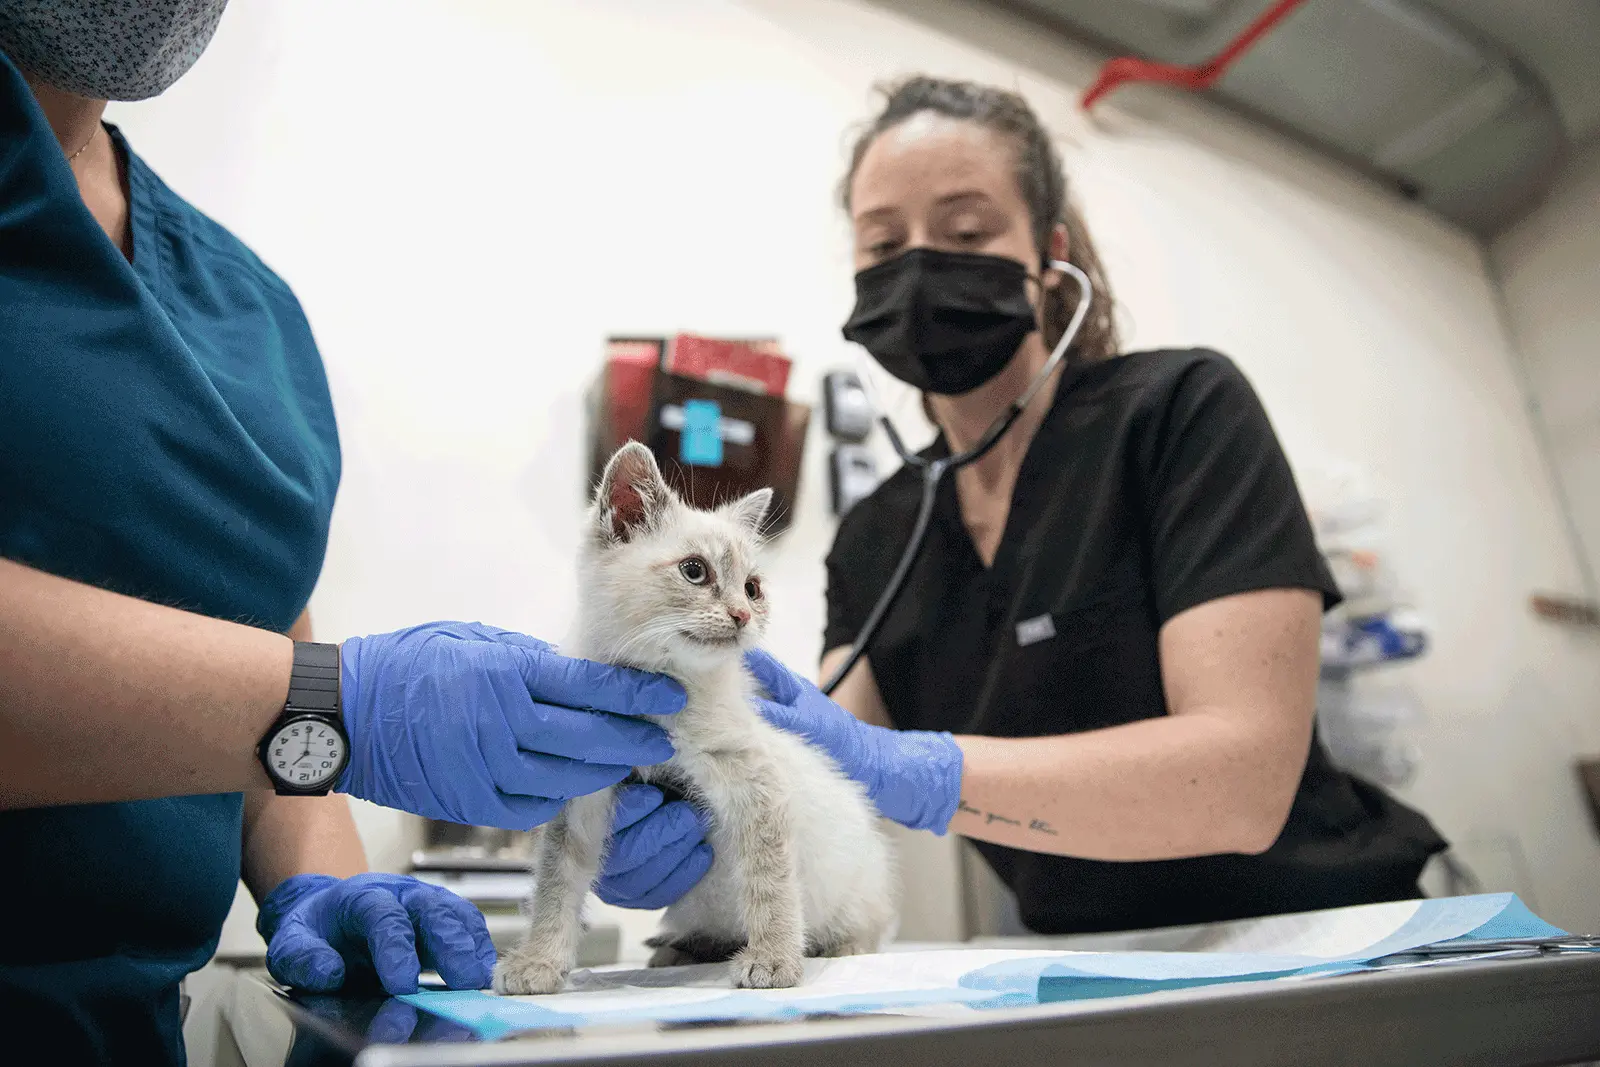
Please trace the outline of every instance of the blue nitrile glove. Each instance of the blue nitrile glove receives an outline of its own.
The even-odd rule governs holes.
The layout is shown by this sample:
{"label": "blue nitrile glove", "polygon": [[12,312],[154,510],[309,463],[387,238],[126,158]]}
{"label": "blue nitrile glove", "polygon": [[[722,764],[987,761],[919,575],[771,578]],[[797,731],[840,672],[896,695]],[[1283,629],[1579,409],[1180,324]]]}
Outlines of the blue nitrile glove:
{"label": "blue nitrile glove", "polygon": [[655,725],[623,716],[674,714],[684,705],[683,689],[669,678],[562,656],[541,640],[476,623],[436,622],[387,634],[346,640],[341,653],[342,708],[351,743],[351,759],[335,788],[341,792],[433,819],[522,831],[551,819],[565,801],[618,783],[635,767],[664,762],[674,752],[665,732]]}
{"label": "blue nitrile glove", "polygon": [[763,650],[747,652],[745,662],[770,698],[757,700],[762,715],[774,725],[801,736],[830,755],[845,774],[859,782],[883,815],[908,827],[944,834],[958,807],[964,755],[949,732],[903,731],[865,724],[823,694],[812,682],[793,672]]}
{"label": "blue nitrile glove", "polygon": [[267,966],[272,976],[282,984],[316,992],[329,992],[376,978],[385,992],[394,995],[417,992],[420,969],[433,968],[452,989],[479,989],[489,985],[496,955],[479,909],[448,890],[407,876],[370,873],[342,879],[320,874],[300,874],[284,880],[262,902],[256,928],[268,945]]}
{"label": "blue nitrile glove", "polygon": [[617,789],[611,845],[595,892],[606,904],[649,910],[668,907],[688,892],[709,870],[714,855],[706,839],[705,817],[687,801],[667,801],[661,790],[651,785],[628,785]]}

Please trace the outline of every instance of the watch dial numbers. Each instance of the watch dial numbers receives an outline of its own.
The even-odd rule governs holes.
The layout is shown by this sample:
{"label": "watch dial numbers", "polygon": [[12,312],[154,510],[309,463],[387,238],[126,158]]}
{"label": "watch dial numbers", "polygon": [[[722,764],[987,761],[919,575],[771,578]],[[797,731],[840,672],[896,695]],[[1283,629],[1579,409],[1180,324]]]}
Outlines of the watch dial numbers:
{"label": "watch dial numbers", "polygon": [[277,777],[290,785],[308,788],[324,786],[337,773],[345,753],[343,742],[337,732],[324,723],[304,722],[283,727],[270,741],[270,764]]}

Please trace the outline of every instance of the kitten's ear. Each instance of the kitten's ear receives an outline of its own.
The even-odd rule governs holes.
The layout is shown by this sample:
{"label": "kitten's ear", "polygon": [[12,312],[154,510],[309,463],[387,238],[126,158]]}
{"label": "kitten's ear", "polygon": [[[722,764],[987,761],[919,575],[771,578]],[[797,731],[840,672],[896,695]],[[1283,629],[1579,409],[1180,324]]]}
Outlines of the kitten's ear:
{"label": "kitten's ear", "polygon": [[674,497],[665,482],[653,455],[647,447],[632,440],[617,451],[607,464],[596,492],[594,504],[599,533],[606,537],[626,541],[632,533],[651,529]]}
{"label": "kitten's ear", "polygon": [[725,514],[748,529],[752,534],[759,534],[766,514],[771,505],[774,494],[772,488],[761,488],[722,508]]}

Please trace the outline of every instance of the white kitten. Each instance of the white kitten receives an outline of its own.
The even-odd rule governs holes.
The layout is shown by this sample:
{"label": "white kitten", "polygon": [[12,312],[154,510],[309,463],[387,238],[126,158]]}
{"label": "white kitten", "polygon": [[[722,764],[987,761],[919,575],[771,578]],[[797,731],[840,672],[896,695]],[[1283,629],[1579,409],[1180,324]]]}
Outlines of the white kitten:
{"label": "white kitten", "polygon": [[[709,813],[715,862],[707,875],[665,914],[652,965],[732,957],[734,982],[741,987],[788,987],[800,982],[805,955],[841,955],[876,951],[893,923],[891,858],[875,812],[857,784],[844,776],[823,752],[765,722],[750,702],[755,686],[741,659],[765,632],[768,610],[756,565],[759,526],[772,498],[765,488],[710,513],[689,507],[665,483],[649,449],[631,442],[612,456],[596,493],[580,567],[581,603],[577,642],[567,653],[668,674],[682,682],[688,698],[683,712],[656,720],[671,735],[677,754],[665,764],[639,769],[640,778],[677,787]],[[612,821],[613,789],[570,801],[538,841],[529,936],[495,968],[494,989],[504,993],[549,993],[560,989],[575,960],[583,902],[600,868]]]}

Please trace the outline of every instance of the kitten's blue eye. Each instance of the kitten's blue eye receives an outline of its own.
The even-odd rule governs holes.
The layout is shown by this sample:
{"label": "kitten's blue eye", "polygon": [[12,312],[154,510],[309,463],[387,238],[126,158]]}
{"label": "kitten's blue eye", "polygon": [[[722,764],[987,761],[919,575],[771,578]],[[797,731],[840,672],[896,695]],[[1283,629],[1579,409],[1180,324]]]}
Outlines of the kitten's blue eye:
{"label": "kitten's blue eye", "polygon": [[690,557],[679,563],[679,570],[683,577],[693,585],[704,585],[710,579],[710,570],[706,562],[697,557]]}

